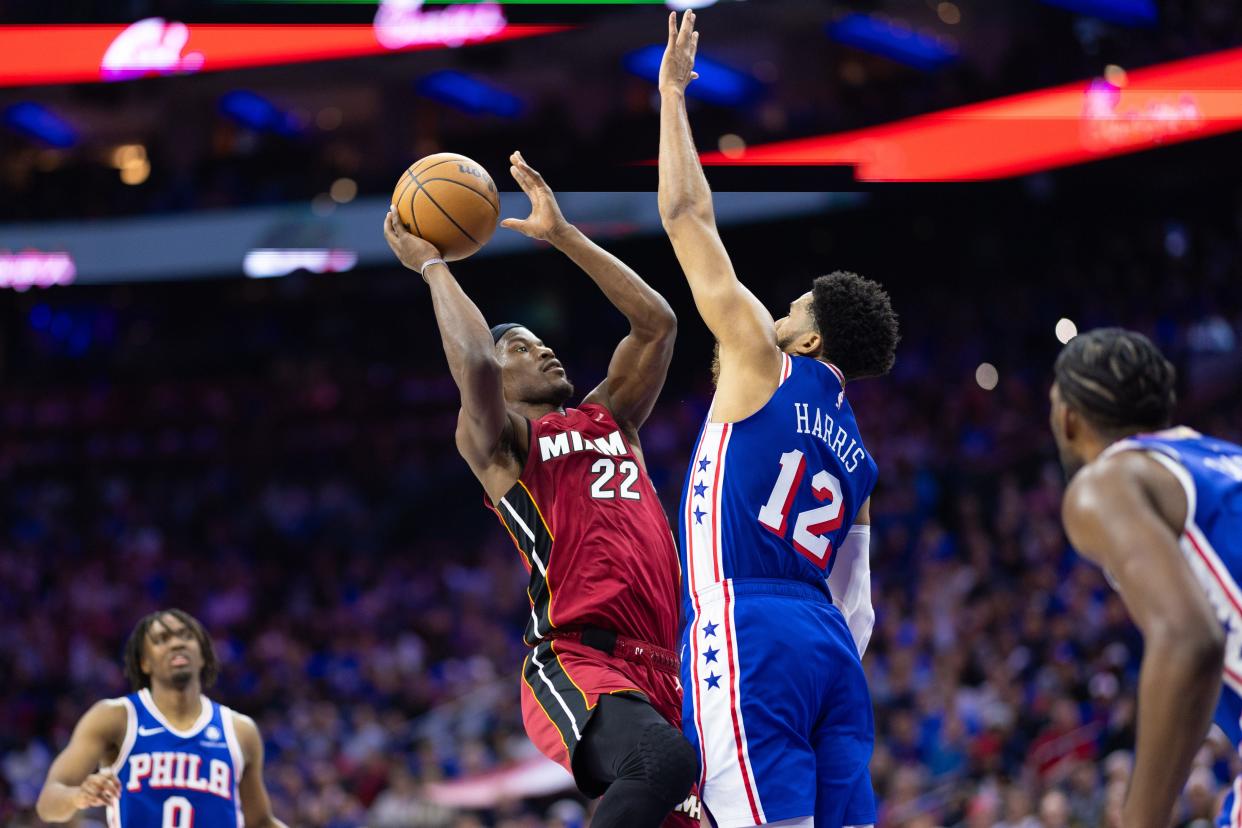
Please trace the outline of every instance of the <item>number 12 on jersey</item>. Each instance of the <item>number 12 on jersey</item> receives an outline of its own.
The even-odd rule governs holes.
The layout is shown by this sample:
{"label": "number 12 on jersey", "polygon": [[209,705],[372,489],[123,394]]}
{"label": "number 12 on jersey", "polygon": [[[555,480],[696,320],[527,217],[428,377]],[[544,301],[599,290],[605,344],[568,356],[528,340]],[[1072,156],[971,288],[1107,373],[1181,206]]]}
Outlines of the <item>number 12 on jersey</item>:
{"label": "number 12 on jersey", "polygon": [[[831,542],[823,535],[841,527],[843,520],[843,499],[840,481],[827,470],[820,470],[811,480],[812,492],[819,501],[828,501],[825,505],[799,513],[793,526],[792,543],[797,551],[821,569],[825,569],[831,555]],[[780,471],[773,489],[767,501],[759,510],[758,519],[762,525],[780,537],[786,537],[789,513],[806,468],[806,459],[803,452],[797,449],[781,454]]]}

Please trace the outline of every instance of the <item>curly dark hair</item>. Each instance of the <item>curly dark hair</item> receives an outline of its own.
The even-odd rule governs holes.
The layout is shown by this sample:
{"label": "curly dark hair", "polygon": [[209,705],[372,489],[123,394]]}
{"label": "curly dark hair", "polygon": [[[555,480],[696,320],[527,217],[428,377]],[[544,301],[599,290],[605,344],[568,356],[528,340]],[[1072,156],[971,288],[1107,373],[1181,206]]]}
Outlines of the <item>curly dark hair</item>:
{"label": "curly dark hair", "polygon": [[201,624],[192,616],[183,610],[172,608],[150,613],[141,619],[130,634],[124,649],[124,662],[125,674],[133,690],[137,691],[150,686],[151,677],[142,670],[143,647],[147,635],[153,623],[167,616],[177,619],[189,628],[199,643],[203,657],[203,665],[200,675],[200,683],[203,689],[211,687],[217,678],[219,665],[212,641]]}
{"label": "curly dark hair", "polygon": [[837,271],[817,278],[813,281],[813,315],[822,340],[820,356],[837,366],[848,380],[885,375],[890,371],[895,361],[896,347],[900,339],[898,319],[892,308],[889,295],[878,283],[847,271]]}
{"label": "curly dark hair", "polygon": [[1170,425],[1176,401],[1176,370],[1150,339],[1139,333],[1119,328],[1102,328],[1076,336],[1063,348],[1054,365],[1055,380],[1065,401],[1098,428],[1105,430],[1156,429]]}

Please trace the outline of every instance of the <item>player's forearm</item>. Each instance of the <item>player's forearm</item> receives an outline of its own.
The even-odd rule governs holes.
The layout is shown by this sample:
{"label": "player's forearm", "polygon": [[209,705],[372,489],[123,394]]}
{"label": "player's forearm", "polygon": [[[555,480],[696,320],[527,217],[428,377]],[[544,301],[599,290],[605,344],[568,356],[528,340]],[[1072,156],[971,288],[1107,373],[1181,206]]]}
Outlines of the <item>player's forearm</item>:
{"label": "player's forearm", "polygon": [[659,211],[666,228],[671,232],[678,221],[691,220],[715,223],[711,192],[695,147],[686,109],[684,90],[661,89],[659,160],[658,164],[658,201]]}
{"label": "player's forearm", "polygon": [[77,803],[78,787],[49,780],[45,785],[39,796],[36,805],[36,811],[39,818],[44,822],[55,823],[68,822],[78,810]]}
{"label": "player's forearm", "polygon": [[1123,824],[1130,828],[1166,828],[1194,757],[1203,742],[1219,694],[1223,648],[1220,636],[1183,634],[1171,629],[1160,631],[1147,631],[1140,677],[1139,710],[1135,767],[1125,805]]}
{"label": "player's forearm", "polygon": [[468,410],[486,394],[500,383],[500,369],[494,353],[494,345],[488,325],[476,305],[466,294],[445,265],[437,264],[427,270],[427,279],[431,293],[436,321],[451,373],[462,394],[463,404]]}
{"label": "player's forearm", "polygon": [[635,331],[663,336],[676,328],[676,318],[670,304],[634,271],[618,258],[595,243],[573,225],[567,224],[550,239],[553,245],[567,256],[595,282],[608,299],[627,319]]}

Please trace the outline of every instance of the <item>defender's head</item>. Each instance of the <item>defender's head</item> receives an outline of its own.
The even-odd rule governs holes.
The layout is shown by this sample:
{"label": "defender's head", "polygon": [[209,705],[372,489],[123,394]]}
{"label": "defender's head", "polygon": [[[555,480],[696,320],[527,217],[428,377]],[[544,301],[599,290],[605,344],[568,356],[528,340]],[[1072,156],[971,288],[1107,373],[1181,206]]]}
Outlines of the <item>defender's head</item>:
{"label": "defender's head", "polygon": [[789,315],[776,321],[777,344],[785,353],[820,358],[837,366],[848,380],[885,375],[892,368],[899,339],[898,322],[888,295],[879,284],[851,272],[837,271],[815,279],[811,290],[790,304]]}
{"label": "defender's head", "polygon": [[509,401],[538,405],[562,406],[573,394],[574,388],[561,364],[552,351],[529,329],[517,323],[506,323],[492,328],[496,354],[501,366],[505,398]]}
{"label": "defender's head", "polygon": [[1050,424],[1067,477],[1071,477],[1115,440],[1136,433],[1164,428],[1170,424],[1175,403],[1176,370],[1150,340],[1141,334],[1119,328],[1104,328],[1076,336],[1062,350],[1055,363],[1055,379],[1050,392],[1051,404]]}
{"label": "defender's head", "polygon": [[134,691],[150,686],[156,681],[182,690],[195,678],[199,678],[201,688],[211,687],[218,673],[218,664],[212,643],[201,624],[186,612],[174,608],[151,613],[140,620],[132,632],[125,646],[125,673]]}

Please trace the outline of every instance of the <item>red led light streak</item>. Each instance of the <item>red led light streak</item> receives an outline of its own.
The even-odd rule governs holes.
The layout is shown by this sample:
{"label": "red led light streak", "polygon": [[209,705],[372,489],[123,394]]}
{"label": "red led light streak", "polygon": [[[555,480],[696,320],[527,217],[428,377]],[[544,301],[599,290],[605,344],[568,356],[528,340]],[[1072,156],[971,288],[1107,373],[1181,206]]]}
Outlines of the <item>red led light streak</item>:
{"label": "red led light streak", "polygon": [[853,165],[859,181],[936,181],[996,179],[1085,162],[1242,129],[1242,48],[1130,71],[1123,85],[1114,86],[1101,80],[1082,82],[1002,98],[843,133],[751,146],[739,153],[709,152],[700,156],[706,165]]}

